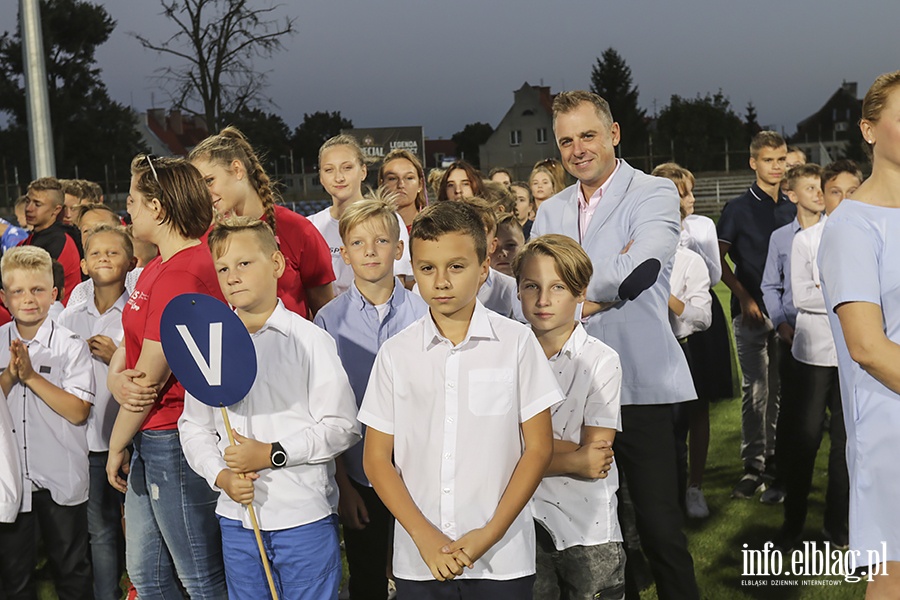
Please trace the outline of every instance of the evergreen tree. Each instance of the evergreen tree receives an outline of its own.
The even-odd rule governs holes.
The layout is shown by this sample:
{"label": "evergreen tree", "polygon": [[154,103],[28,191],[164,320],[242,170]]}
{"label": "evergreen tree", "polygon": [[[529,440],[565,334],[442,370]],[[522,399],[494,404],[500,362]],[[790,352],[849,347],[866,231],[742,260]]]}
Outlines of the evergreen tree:
{"label": "evergreen tree", "polygon": [[725,152],[728,148],[730,167],[738,168],[747,164],[747,142],[744,123],[734,111],[728,99],[720,89],[716,94],[688,99],[673,95],[668,106],[662,109],[657,122],[659,148],[663,153],[670,152],[668,158],[695,172],[704,171],[724,170],[726,165]]}
{"label": "evergreen tree", "polygon": [[[110,99],[95,59],[96,49],[108,40],[116,23],[102,6],[79,0],[42,0],[40,4],[48,91],[57,173],[61,177],[79,177],[105,183],[106,175],[127,174],[132,157],[140,150],[140,137],[136,129],[136,116],[130,109]],[[30,171],[21,36],[16,26],[13,33],[8,31],[0,35],[0,112],[7,114],[8,123],[0,138],[5,142],[0,145],[4,169],[12,171],[14,165],[18,171],[21,185],[31,179]]]}
{"label": "evergreen tree", "polygon": [[479,122],[468,124],[461,131],[454,133],[451,139],[456,144],[458,156],[464,156],[465,160],[477,168],[480,168],[480,152],[479,147],[485,143],[490,137],[493,132],[493,127],[487,123]]}
{"label": "evergreen tree", "polygon": [[749,101],[747,105],[744,120],[745,128],[747,136],[747,143],[749,143],[753,136],[754,136],[762,130],[761,126],[758,122],[757,112],[755,106],[752,101]]}
{"label": "evergreen tree", "polygon": [[638,87],[633,85],[632,72],[622,56],[613,48],[609,47],[596,61],[591,74],[591,90],[605,99],[609,104],[613,117],[620,125],[622,136],[620,147],[620,155],[627,158],[646,155],[647,136],[646,112],[638,106]]}
{"label": "evergreen tree", "polygon": [[342,129],[353,129],[352,121],[343,117],[339,111],[330,112],[326,111],[319,111],[311,114],[305,114],[302,123],[295,129],[291,140],[291,144],[294,150],[296,160],[304,159],[307,168],[317,165],[319,148],[328,139],[339,134]]}

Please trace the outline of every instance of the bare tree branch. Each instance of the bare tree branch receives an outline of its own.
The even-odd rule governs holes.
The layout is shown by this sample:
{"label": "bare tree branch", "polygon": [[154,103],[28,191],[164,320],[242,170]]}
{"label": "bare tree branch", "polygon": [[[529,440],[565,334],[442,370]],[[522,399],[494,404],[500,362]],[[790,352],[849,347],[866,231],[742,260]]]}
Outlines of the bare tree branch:
{"label": "bare tree branch", "polygon": [[156,42],[138,33],[130,33],[144,48],[176,59],[182,65],[160,67],[154,76],[168,89],[175,106],[194,114],[202,114],[211,130],[219,128],[221,115],[269,101],[263,94],[268,73],[254,69],[254,59],[266,59],[283,49],[283,37],[296,33],[294,17],[279,19],[274,15],[282,5],[254,7],[250,0],[160,0],[162,14],[176,26],[176,32],[164,41]]}

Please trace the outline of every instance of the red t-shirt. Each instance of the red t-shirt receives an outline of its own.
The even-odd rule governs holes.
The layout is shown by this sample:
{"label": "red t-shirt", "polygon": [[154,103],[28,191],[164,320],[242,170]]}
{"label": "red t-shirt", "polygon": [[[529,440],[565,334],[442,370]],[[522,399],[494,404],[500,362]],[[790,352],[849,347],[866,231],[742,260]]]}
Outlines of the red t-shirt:
{"label": "red t-shirt", "polygon": [[[145,266],[128,301],[123,316],[123,323],[126,354],[126,368],[134,369],[140,355],[143,339],[160,342],[160,322],[163,311],[170,300],[183,293],[200,293],[213,296],[224,302],[208,246],[200,244],[180,251],[164,263],[158,255]],[[143,425],[141,430],[169,430],[177,428],[177,421],[183,410],[185,390],[173,375],[167,381]]]}
{"label": "red t-shirt", "polygon": [[308,310],[306,288],[317,287],[335,281],[330,250],[324,239],[314,225],[303,216],[281,205],[275,205],[276,236],[280,249],[285,258],[286,268],[278,283],[278,295],[287,309],[308,318]]}

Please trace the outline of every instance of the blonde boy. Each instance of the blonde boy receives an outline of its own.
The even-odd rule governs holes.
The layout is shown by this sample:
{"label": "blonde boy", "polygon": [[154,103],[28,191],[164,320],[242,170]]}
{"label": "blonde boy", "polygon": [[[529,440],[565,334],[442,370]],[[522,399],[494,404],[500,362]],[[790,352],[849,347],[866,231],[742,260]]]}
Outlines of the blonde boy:
{"label": "blonde boy", "polygon": [[58,595],[62,598],[80,598],[91,588],[86,509],[88,496],[88,455],[86,425],[94,395],[94,384],[88,347],[77,335],[46,317],[57,292],[53,286],[50,254],[32,245],[10,249],[0,260],[3,287],[0,296],[15,320],[0,327],[0,364],[7,365],[0,376],[0,388],[15,423],[23,496],[18,516],[13,524],[0,524],[0,581],[4,590],[13,596],[34,594],[34,576],[37,560],[38,521],[48,559],[53,569]]}
{"label": "blonde boy", "polygon": [[336,597],[342,576],[336,513],[338,497],[333,459],[360,439],[352,391],[338,358],[333,340],[324,332],[284,306],[277,296],[277,283],[286,265],[269,225],[249,217],[235,217],[215,226],[208,239],[222,292],[252,336],[257,356],[257,375],[252,388],[242,401],[228,408],[236,444],[231,445],[220,410],[202,404],[188,393],[178,425],[183,451],[189,465],[220,493],[216,511],[220,523],[228,594],[232,600],[266,598],[270,594],[245,505],[253,501],[266,544],[278,550],[269,554],[279,597],[314,600]]}
{"label": "blonde boy", "polygon": [[121,576],[120,564],[124,563],[124,543],[121,526],[121,513],[124,496],[108,484],[106,472],[110,436],[119,409],[106,385],[109,361],[124,337],[122,317],[128,298],[125,280],[135,264],[131,239],[122,227],[103,223],[85,232],[83,243],[85,257],[81,262],[83,272],[91,278],[92,297],[76,302],[73,294],[68,305],[59,318],[59,324],[72,330],[88,343],[96,388],[94,404],[87,424],[90,476],[87,518],[93,569],[94,598],[114,598],[120,594],[119,583]]}
{"label": "blonde boy", "polygon": [[524,326],[487,310],[477,299],[478,290],[489,273],[485,229],[477,212],[465,202],[442,202],[424,209],[413,221],[411,257],[419,291],[429,307],[429,313],[386,342],[378,353],[358,419],[368,427],[364,453],[365,472],[382,501],[396,518],[393,564],[399,598],[449,598],[527,599],[532,596],[535,544],[531,511],[525,510],[552,457],[552,432],[548,408],[563,397],[532,333]]}
{"label": "blonde boy", "polygon": [[538,237],[525,245],[513,264],[523,310],[563,390],[568,390],[566,398],[551,409],[554,435],[554,456],[535,495],[534,511],[537,533],[537,575],[534,595],[538,600],[565,597],[584,598],[598,596],[612,599],[624,597],[624,554],[616,510],[618,479],[611,448],[617,430],[621,430],[620,399],[622,375],[618,354],[596,338],[589,336],[575,317],[577,306],[582,302],[593,271],[592,263],[582,248],[569,237],[552,234]]}
{"label": "blonde boy", "polygon": [[[74,209],[74,224],[80,231],[83,246],[91,231],[100,226],[104,226],[116,228],[121,227],[121,220],[108,204],[97,203],[82,203]],[[130,239],[131,254],[136,259],[135,264],[126,274],[125,287],[129,294],[133,291],[144,264],[149,261],[140,259],[139,247],[147,243],[137,242],[126,228],[122,230]],[[94,297],[94,280],[90,278],[76,285],[69,296],[69,303],[83,303],[91,301]]]}
{"label": "blonde boy", "polygon": [[[388,199],[377,196],[359,201],[347,208],[339,222],[343,259],[353,270],[354,280],[349,289],[330,302],[317,313],[314,322],[334,337],[339,355],[350,380],[358,407],[362,402],[377,352],[385,341],[425,315],[428,307],[420,297],[407,291],[394,276],[393,264],[402,254],[402,241],[393,203]],[[336,460],[337,470],[336,477],[340,492],[339,514],[341,518],[350,576],[349,589],[351,598],[387,598],[387,562],[392,517],[373,489],[363,470],[363,443],[358,443]]]}

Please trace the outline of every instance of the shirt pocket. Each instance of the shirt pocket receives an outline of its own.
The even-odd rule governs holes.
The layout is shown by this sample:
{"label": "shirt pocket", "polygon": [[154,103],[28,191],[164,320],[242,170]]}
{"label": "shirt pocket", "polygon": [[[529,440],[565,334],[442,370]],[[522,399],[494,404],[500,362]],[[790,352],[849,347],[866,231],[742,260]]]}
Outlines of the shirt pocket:
{"label": "shirt pocket", "polygon": [[500,416],[505,415],[509,412],[513,405],[515,385],[513,369],[477,369],[469,372],[469,392],[468,397],[470,411],[476,416]]}

